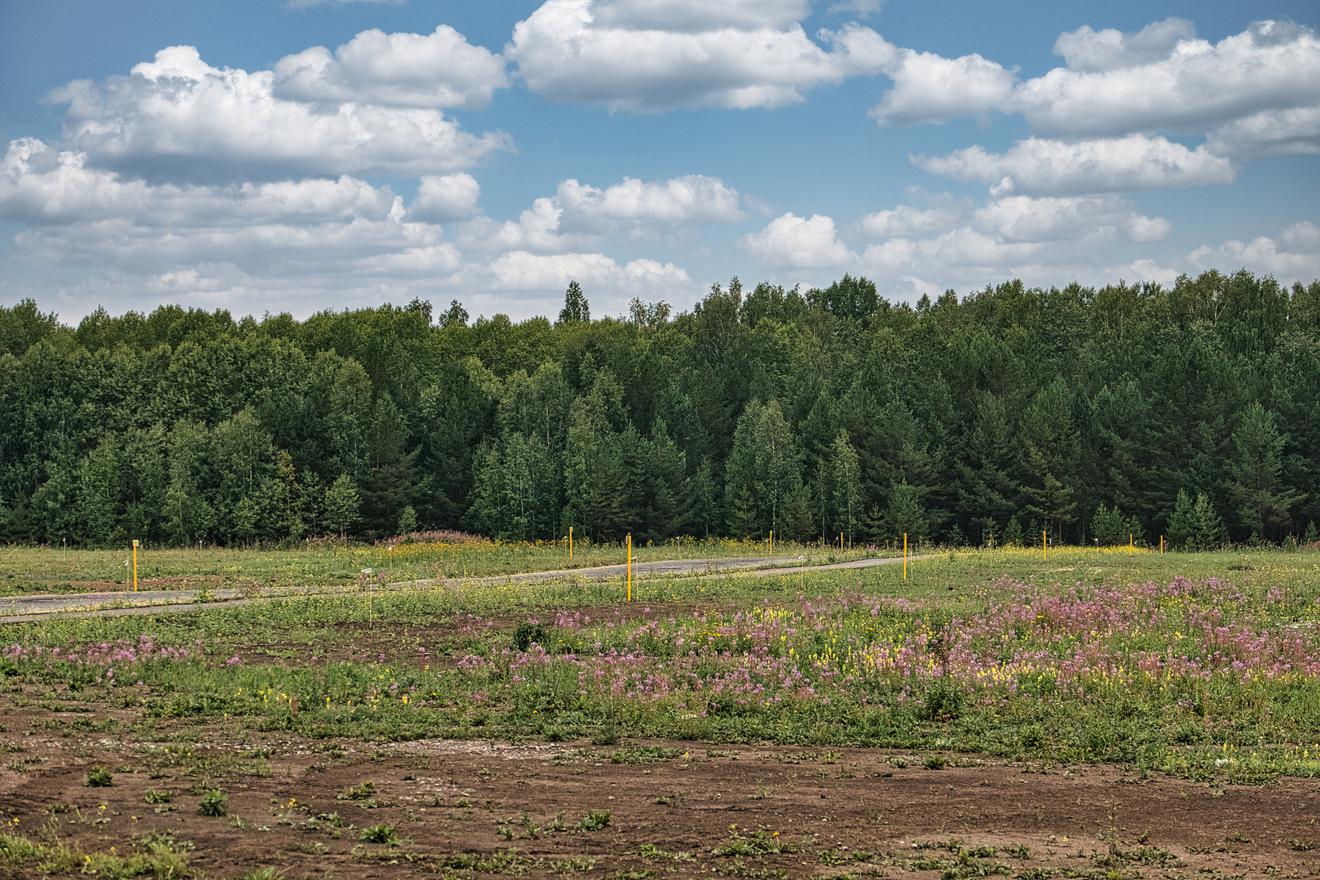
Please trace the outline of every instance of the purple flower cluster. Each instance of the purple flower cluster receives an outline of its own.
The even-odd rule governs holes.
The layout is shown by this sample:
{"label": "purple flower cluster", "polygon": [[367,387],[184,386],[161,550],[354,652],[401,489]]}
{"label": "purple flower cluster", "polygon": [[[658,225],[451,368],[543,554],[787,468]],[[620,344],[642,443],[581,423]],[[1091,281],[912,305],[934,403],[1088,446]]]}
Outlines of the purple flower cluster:
{"label": "purple flower cluster", "polygon": [[87,666],[109,666],[115,664],[129,664],[153,660],[183,660],[203,656],[203,650],[200,641],[193,648],[158,645],[152,637],[144,635],[135,640],[128,639],[79,646],[71,645],[64,648],[38,645],[26,646],[19,644],[12,644],[3,648],[3,656],[13,660],[42,660]]}

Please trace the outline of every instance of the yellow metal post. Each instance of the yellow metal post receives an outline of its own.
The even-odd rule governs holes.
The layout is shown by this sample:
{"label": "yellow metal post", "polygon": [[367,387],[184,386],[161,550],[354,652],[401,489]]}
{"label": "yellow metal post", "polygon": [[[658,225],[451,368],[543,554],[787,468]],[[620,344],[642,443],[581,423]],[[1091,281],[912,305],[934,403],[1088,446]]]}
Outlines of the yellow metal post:
{"label": "yellow metal post", "polygon": [[1165,546],[1165,538],[1161,533],[1160,538],[1160,553],[1163,554]]}
{"label": "yellow metal post", "polygon": [[133,539],[132,544],[132,573],[133,591],[138,592],[138,566],[137,562],[139,543],[139,539]]}
{"label": "yellow metal post", "polygon": [[1134,551],[1134,542],[1133,535],[1130,531],[1129,536],[1129,556],[1132,556]]}
{"label": "yellow metal post", "polygon": [[1048,556],[1047,530],[1042,529],[1042,558],[1047,560]]}
{"label": "yellow metal post", "polygon": [[844,550],[844,539],[843,532],[839,532],[839,546],[840,550]]}
{"label": "yellow metal post", "polygon": [[908,540],[907,533],[903,532],[903,579],[905,582],[908,578]]}
{"label": "yellow metal post", "polygon": [[568,534],[568,554],[570,563],[573,559],[573,527],[570,526]]}
{"label": "yellow metal post", "polygon": [[633,568],[632,539],[631,533],[628,533],[626,540],[627,560],[627,567],[626,565],[627,577],[626,601],[630,603],[632,590]]}
{"label": "yellow metal post", "polygon": [[769,552],[772,556],[773,552],[773,545],[774,535],[773,530],[770,530],[769,535]]}

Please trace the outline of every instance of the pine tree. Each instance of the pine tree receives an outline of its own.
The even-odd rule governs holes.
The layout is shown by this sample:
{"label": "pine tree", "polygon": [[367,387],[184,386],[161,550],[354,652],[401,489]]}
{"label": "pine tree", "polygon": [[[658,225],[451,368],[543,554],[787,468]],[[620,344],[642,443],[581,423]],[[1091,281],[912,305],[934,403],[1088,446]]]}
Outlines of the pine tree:
{"label": "pine tree", "polygon": [[1283,454],[1287,439],[1277,430],[1273,415],[1257,401],[1253,401],[1242,414],[1233,437],[1233,456],[1229,464],[1230,475],[1229,494],[1236,506],[1240,522],[1256,540],[1267,540],[1287,524],[1290,511],[1301,495],[1287,488],[1282,480]]}

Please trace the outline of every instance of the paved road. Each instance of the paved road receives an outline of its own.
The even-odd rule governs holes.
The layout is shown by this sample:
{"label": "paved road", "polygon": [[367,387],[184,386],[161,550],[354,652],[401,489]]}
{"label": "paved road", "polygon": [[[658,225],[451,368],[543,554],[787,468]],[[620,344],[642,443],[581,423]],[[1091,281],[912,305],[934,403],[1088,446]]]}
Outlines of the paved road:
{"label": "paved road", "polygon": [[[254,595],[233,589],[201,591],[191,589],[24,595],[0,598],[0,624],[69,617],[112,616],[187,612],[208,608],[299,596],[360,594],[363,590],[356,585],[343,586],[310,586]],[[830,564],[794,564],[794,557],[762,557],[668,560],[634,563],[634,576],[694,576],[705,574],[780,576],[822,571],[856,569],[902,562],[900,558],[868,558]],[[393,582],[376,588],[375,592],[465,584],[470,585],[547,581],[565,578],[604,580],[623,577],[626,572],[623,564],[555,570],[461,579],[451,578]]]}

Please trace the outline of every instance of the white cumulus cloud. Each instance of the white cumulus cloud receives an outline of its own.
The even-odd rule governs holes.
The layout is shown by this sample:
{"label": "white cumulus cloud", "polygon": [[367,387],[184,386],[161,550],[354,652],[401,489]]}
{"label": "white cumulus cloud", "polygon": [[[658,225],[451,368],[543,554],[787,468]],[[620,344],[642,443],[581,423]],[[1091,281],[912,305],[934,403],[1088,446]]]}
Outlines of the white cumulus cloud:
{"label": "white cumulus cloud", "polygon": [[347,102],[427,108],[482,108],[489,104],[495,91],[510,85],[503,58],[485,48],[468,43],[461,33],[446,25],[440,25],[431,34],[387,33],[376,29],[363,31],[332,52],[320,45],[280,59],[274,67],[274,97],[311,102]]}
{"label": "white cumulus cloud", "polygon": [[1169,57],[1178,44],[1195,39],[1195,27],[1186,19],[1171,17],[1153,23],[1136,32],[1129,33],[1110,28],[1098,30],[1085,26],[1059,36],[1054,47],[1056,53],[1064,58],[1067,66],[1073,70],[1094,72],[1157,62]]}
{"label": "white cumulus cloud", "polygon": [[905,49],[900,52],[898,63],[888,71],[895,85],[871,111],[872,117],[883,123],[926,122],[942,122],[960,116],[986,117],[990,112],[1003,109],[1012,97],[1015,84],[1014,72],[977,54],[948,58],[927,52],[917,52]]}
{"label": "white cumulus cloud", "polygon": [[474,166],[493,152],[510,146],[506,134],[471,135],[437,110],[345,103],[323,108],[274,96],[272,72],[210,67],[192,46],[174,46],[159,51],[153,61],[136,65],[129,76],[112,77],[102,82],[75,81],[52,93],[53,100],[68,104],[64,130],[66,143],[96,163],[132,171],[142,176],[185,179],[355,174],[368,172],[441,173]]}
{"label": "white cumulus cloud", "polygon": [[[1206,131],[1209,127],[1266,110],[1315,105],[1320,102],[1320,37],[1310,28],[1285,22],[1261,21],[1216,43],[1191,38],[1183,29],[1167,26],[1141,50],[1132,46],[1145,31],[1127,40],[1120,38],[1113,59],[1096,52],[1097,35],[1064,35],[1065,57],[1082,63],[1082,67],[1055,68],[1043,76],[1026,81],[1018,89],[1012,104],[1038,132],[1076,135],[1107,135],[1141,131]],[[1128,63],[1143,58],[1154,58],[1143,63]]]}
{"label": "white cumulus cloud", "polygon": [[995,194],[1077,194],[1232,182],[1236,172],[1230,160],[1210,153],[1203,145],[1192,149],[1164,138],[1134,134],[1126,137],[1072,141],[1032,138],[1019,142],[1004,153],[990,153],[978,145],[941,156],[912,156],[913,163],[927,172],[959,179],[993,184]]}
{"label": "white cumulus cloud", "polygon": [[461,173],[450,175],[427,175],[420,179],[417,197],[408,208],[409,216],[420,220],[441,223],[471,218],[476,215],[480,193],[480,186],[477,180],[469,174]]}
{"label": "white cumulus cloud", "polygon": [[739,242],[742,247],[771,265],[796,268],[830,268],[844,266],[854,259],[855,255],[837,237],[833,218],[819,214],[804,218],[790,212],[772,220],[764,229],[744,236]]}
{"label": "white cumulus cloud", "polygon": [[685,106],[712,106],[730,108],[774,107],[802,100],[806,89],[838,82],[850,76],[881,72],[895,57],[896,49],[871,29],[852,24],[837,31],[821,31],[819,43],[808,36],[796,20],[806,3],[707,3],[685,2],[647,3],[619,0],[549,0],[516,26],[505,55],[517,64],[519,73],[530,89],[552,100],[599,103],[616,110],[653,111]]}

